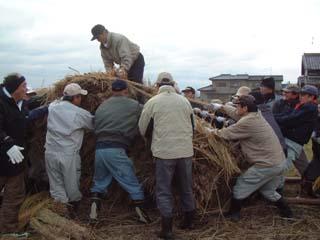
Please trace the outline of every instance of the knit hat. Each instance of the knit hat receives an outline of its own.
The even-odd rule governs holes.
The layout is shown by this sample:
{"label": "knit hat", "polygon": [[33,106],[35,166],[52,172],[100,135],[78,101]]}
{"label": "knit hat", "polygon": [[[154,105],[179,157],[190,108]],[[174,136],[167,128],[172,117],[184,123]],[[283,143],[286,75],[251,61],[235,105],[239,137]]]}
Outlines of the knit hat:
{"label": "knit hat", "polygon": [[275,87],[275,82],[273,77],[266,77],[263,79],[262,80],[260,84],[260,86],[270,88],[268,89],[273,89],[274,91]]}
{"label": "knit hat", "polygon": [[301,89],[300,93],[302,94],[304,93],[318,97],[318,88],[314,87],[316,86],[310,85],[306,85]]}
{"label": "knit hat", "polygon": [[7,91],[11,94],[17,89],[20,85],[21,84],[25,81],[25,77],[18,73],[14,73],[10,74],[4,78],[3,85]]}

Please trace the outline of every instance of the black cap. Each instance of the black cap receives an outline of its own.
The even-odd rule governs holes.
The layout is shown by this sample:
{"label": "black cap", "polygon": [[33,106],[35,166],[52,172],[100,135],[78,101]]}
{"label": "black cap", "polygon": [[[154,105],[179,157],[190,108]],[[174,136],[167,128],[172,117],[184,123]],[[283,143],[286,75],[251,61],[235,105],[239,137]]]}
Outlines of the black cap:
{"label": "black cap", "polygon": [[91,32],[93,36],[91,39],[91,41],[95,40],[96,38],[106,30],[104,26],[100,24],[98,24],[94,26],[91,30]]}
{"label": "black cap", "polygon": [[10,94],[14,92],[20,85],[21,84],[25,81],[25,77],[17,73],[12,73],[14,74],[10,74],[4,78],[3,85]]}
{"label": "black cap", "polygon": [[195,94],[195,89],[193,87],[189,86],[188,86],[183,90],[181,91],[184,92],[192,92],[192,94]]}
{"label": "black cap", "polygon": [[264,87],[266,87],[270,89],[273,89],[274,91],[275,87],[275,82],[273,77],[266,77],[263,79],[262,80],[260,85]]}
{"label": "black cap", "polygon": [[122,80],[118,79],[116,79],[112,84],[112,91],[121,91],[127,89],[128,86],[126,82]]}

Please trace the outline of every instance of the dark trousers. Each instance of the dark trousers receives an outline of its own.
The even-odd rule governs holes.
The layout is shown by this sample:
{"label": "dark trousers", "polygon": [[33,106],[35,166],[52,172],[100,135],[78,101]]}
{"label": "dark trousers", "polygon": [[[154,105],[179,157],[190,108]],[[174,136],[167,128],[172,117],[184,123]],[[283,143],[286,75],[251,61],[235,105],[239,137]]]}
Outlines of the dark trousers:
{"label": "dark trousers", "polygon": [[175,174],[178,181],[181,203],[181,207],[183,212],[187,212],[195,210],[195,204],[193,195],[192,184],[192,157],[188,158],[172,159],[156,159],[156,199],[158,208],[160,212],[161,216],[168,218],[172,217],[173,202],[172,189],[171,190],[173,176]]}
{"label": "dark trousers", "polygon": [[18,232],[18,216],[21,204],[23,203],[25,196],[25,181],[24,177],[25,175],[23,171],[22,173],[16,176],[8,177],[4,176],[0,176],[0,192],[4,187],[4,192],[2,204],[0,210],[0,233],[14,232]]}
{"label": "dark trousers", "polygon": [[128,72],[128,79],[138,83],[143,83],[143,78],[144,68],[145,64],[143,55],[140,52],[139,55],[135,62],[133,64]]}

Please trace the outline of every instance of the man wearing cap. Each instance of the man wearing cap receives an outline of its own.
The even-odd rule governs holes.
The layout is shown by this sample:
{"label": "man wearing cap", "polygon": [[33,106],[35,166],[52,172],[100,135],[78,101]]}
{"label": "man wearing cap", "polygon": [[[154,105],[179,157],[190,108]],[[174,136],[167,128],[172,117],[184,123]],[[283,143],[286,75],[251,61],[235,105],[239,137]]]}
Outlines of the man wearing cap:
{"label": "man wearing cap", "polygon": [[273,77],[267,77],[263,78],[260,84],[260,92],[263,96],[264,100],[264,104],[266,104],[272,109],[274,102],[280,99],[282,97],[276,94],[275,93],[275,82]]}
{"label": "man wearing cap", "polygon": [[191,229],[193,225],[193,220],[195,212],[195,204],[193,195],[192,184],[193,130],[193,110],[188,100],[184,97],[176,93],[174,86],[175,83],[170,73],[164,72],[159,74],[157,84],[159,89],[158,94],[150,99],[144,106],[139,122],[139,128],[142,136],[149,135],[148,131],[152,128],[151,137],[152,135],[151,150],[156,162],[156,199],[158,208],[162,218],[162,228],[159,237],[166,239],[172,239],[173,198],[171,188],[172,179],[175,174],[178,178],[182,211],[185,215],[180,227],[184,229]]}
{"label": "man wearing cap", "polygon": [[[300,102],[295,106],[294,110],[289,113],[284,113],[274,114],[275,118],[282,130],[286,143],[288,150],[287,158],[286,161],[285,170],[289,170],[299,157],[303,149],[303,145],[309,141],[316,124],[318,114],[317,101],[318,93],[318,89],[314,86],[309,85],[305,85],[300,92]],[[303,169],[299,171],[302,175],[304,170]],[[282,185],[285,183],[283,178]]]}
{"label": "man wearing cap", "polygon": [[47,123],[47,130],[45,148],[45,155],[46,169],[48,174],[50,187],[50,196],[57,201],[70,204],[66,206],[72,206],[76,211],[82,195],[79,189],[80,185],[81,165],[81,161],[79,152],[82,144],[85,129],[92,130],[93,128],[93,116],[87,111],[80,107],[82,99],[82,96],[87,95],[87,90],[82,89],[77,83],[71,83],[65,86],[62,99],[56,100],[49,105],[49,111]]}
{"label": "man wearing cap", "polygon": [[300,89],[297,85],[293,84],[289,84],[284,88],[282,90],[282,98],[276,101],[275,102],[272,108],[272,112],[275,114],[283,113],[287,113],[291,112],[294,108],[299,102],[299,95]]}
{"label": "man wearing cap", "polygon": [[90,30],[93,36],[91,40],[92,41],[96,39],[100,42],[100,49],[105,68],[107,72],[112,72],[115,63],[121,66],[115,71],[118,78],[124,79],[128,79],[139,83],[143,83],[143,76],[144,68],[145,64],[143,55],[140,53],[140,49],[138,45],[132,42],[124,36],[118,33],[110,32],[101,24],[97,24]]}
{"label": "man wearing cap", "polygon": [[[227,140],[238,140],[242,151],[245,155],[245,160],[251,164],[250,168],[239,176],[233,189],[233,194],[229,211],[225,216],[237,221],[240,219],[240,211],[244,200],[257,190],[267,199],[275,204],[280,211],[280,215],[284,217],[292,217],[292,212],[280,194],[275,191],[279,184],[284,167],[285,157],[282,148],[278,139],[271,127],[262,116],[257,107],[253,96],[249,95],[247,96],[241,96],[235,101],[236,107],[236,114],[240,117],[239,121],[229,127],[220,130],[214,129],[207,129],[210,134],[215,134]],[[225,108],[226,113],[230,116],[234,114],[232,109]]]}
{"label": "man wearing cap", "polygon": [[126,82],[122,80],[115,80],[112,84],[112,96],[101,104],[96,111],[95,116],[94,130],[96,137],[95,169],[93,183],[91,190],[91,195],[92,201],[90,211],[90,219],[94,221],[98,219],[98,211],[100,207],[102,198],[106,195],[113,178],[117,181],[122,188],[129,193],[131,200],[139,221],[149,224],[150,220],[143,208],[144,202],[144,191],[136,176],[132,160],[128,158],[126,153],[134,138],[138,133],[138,121],[141,113],[142,107],[138,102],[128,97],[128,87]]}
{"label": "man wearing cap", "polygon": [[14,233],[18,232],[18,217],[19,209],[24,199],[25,193],[24,175],[26,166],[25,153],[24,149],[26,144],[25,138],[26,132],[26,114],[23,100],[26,96],[27,87],[25,77],[18,73],[13,73],[5,77],[3,82],[0,86],[0,192],[4,187],[4,193],[2,205],[0,211],[0,233],[7,236],[19,236],[19,234],[14,235]]}

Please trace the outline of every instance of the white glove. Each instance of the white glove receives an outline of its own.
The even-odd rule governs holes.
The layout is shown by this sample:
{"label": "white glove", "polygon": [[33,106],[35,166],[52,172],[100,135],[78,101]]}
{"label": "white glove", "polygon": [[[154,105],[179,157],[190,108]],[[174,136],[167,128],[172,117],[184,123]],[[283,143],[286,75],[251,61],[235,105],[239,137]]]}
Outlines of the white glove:
{"label": "white glove", "polygon": [[24,158],[23,153],[22,155],[21,150],[25,150],[23,149],[25,148],[16,145],[12,146],[7,152],[7,156],[8,155],[11,162],[12,163],[14,164],[22,162],[22,161]]}
{"label": "white glove", "polygon": [[210,110],[211,109],[212,111],[216,111],[222,108],[223,105],[218,103],[213,103],[208,106]]}
{"label": "white glove", "polygon": [[219,122],[223,122],[227,119],[224,117],[219,116],[215,118],[217,119],[216,120]]}

